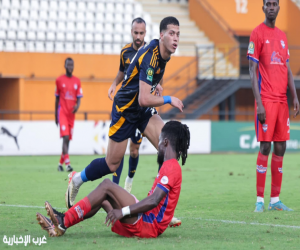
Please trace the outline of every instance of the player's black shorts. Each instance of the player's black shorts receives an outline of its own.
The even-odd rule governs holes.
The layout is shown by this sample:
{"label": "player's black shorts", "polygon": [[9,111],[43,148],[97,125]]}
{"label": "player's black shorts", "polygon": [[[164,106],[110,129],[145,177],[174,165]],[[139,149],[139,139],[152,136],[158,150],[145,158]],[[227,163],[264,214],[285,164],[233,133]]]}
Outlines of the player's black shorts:
{"label": "player's black shorts", "polygon": [[117,112],[115,102],[112,107],[112,111],[111,115],[112,119],[110,126],[109,133],[109,138],[117,142],[121,142],[129,138],[131,138],[133,142],[137,144],[141,142],[141,140],[137,138],[136,137],[136,132],[137,128],[141,133],[143,133],[151,117],[155,114],[157,114],[157,112],[155,108],[144,108],[142,111],[140,119],[137,122],[133,123],[128,122],[125,117],[122,116],[122,114]]}
{"label": "player's black shorts", "polygon": [[141,144],[143,137],[142,133],[137,129],[136,130],[136,131],[134,135],[130,138],[133,143],[136,144]]}

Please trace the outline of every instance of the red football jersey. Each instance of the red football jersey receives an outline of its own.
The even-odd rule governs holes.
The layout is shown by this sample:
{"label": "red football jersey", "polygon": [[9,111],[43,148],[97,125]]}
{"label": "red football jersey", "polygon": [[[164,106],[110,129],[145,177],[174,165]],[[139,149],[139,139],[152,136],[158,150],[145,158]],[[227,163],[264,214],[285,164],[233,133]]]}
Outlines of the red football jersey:
{"label": "red football jersey", "polygon": [[65,76],[67,75],[62,75],[56,79],[56,88],[55,95],[60,97],[59,98],[59,111],[64,113],[66,115],[72,115],[73,109],[77,102],[77,98],[79,98],[83,97],[83,94],[80,80],[76,77],[75,76],[69,77]]}
{"label": "red football jersey", "polygon": [[154,192],[155,188],[159,188],[166,192],[166,196],[162,199],[158,206],[142,215],[143,222],[154,224],[156,227],[159,235],[163,233],[166,229],[171,221],[173,217],[175,209],[177,205],[181,189],[182,177],[181,167],[176,159],[172,159],[163,163],[163,164],[155,180],[151,190],[149,191],[148,196]]}
{"label": "red football jersey", "polygon": [[259,67],[258,72],[258,81],[262,102],[287,102],[287,95],[286,97],[288,81],[288,69],[285,63],[289,61],[289,55],[287,39],[285,33],[276,27],[272,29],[263,23],[256,27],[253,31],[250,38],[250,42],[247,55],[249,60],[252,60],[257,63]]}

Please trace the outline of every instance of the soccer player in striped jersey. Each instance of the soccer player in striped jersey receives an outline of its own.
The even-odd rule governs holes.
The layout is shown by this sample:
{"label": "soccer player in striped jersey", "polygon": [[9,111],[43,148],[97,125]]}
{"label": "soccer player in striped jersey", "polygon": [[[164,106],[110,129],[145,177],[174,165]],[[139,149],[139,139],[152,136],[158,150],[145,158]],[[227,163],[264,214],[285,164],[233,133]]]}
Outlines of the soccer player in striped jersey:
{"label": "soccer player in striped jersey", "polygon": [[41,227],[49,233],[49,236],[56,237],[64,235],[67,229],[84,220],[93,217],[102,207],[107,213],[106,222],[108,226],[112,225],[111,231],[125,237],[156,238],[165,231],[173,217],[180,195],[182,180],[182,171],[178,161],[182,157],[182,165],[184,165],[188,154],[188,150],[190,143],[190,133],[188,127],[178,121],[170,121],[165,124],[159,137],[158,152],[157,160],[161,167],[152,187],[145,199],[139,201],[125,190],[108,179],[106,179],[94,190],[87,196],[78,202],[64,214],[57,211],[46,200],[45,208],[54,226],[54,234],[53,227],[48,225],[48,219],[37,212],[36,217]]}
{"label": "soccer player in striped jersey", "polygon": [[[73,206],[80,187],[84,182],[96,180],[106,175],[114,173],[118,168],[124,156],[129,138],[139,129],[155,148],[158,148],[159,136],[164,125],[164,123],[154,107],[158,107],[167,104],[169,104],[183,112],[183,102],[174,96],[162,96],[162,88],[159,84],[165,72],[166,65],[170,58],[171,54],[175,53],[178,46],[180,33],[179,26],[179,21],[174,17],[165,17],[160,24],[160,39],[155,39],[141,48],[136,54],[132,60],[127,70],[122,86],[118,91],[114,99],[111,115],[112,119],[109,131],[109,140],[106,157],[95,159],[82,171],[78,173],[72,172],[69,177],[69,182],[65,198],[67,208]],[[158,91],[158,95],[152,95],[153,91]],[[180,220],[177,225],[181,224]]]}
{"label": "soccer player in striped jersey", "polygon": [[[133,41],[122,48],[120,55],[120,64],[118,73],[110,88],[109,87],[108,96],[113,102],[113,97],[115,93],[117,85],[119,85],[123,80],[127,70],[133,58],[137,52],[141,47],[145,45],[144,39],[146,34],[146,22],[142,18],[138,17],[132,21],[132,26],[131,33]],[[131,193],[133,178],[135,174],[137,167],[139,159],[139,150],[142,140],[142,135],[140,131],[136,128],[136,132],[131,136],[130,141],[130,154],[129,163],[128,176],[126,177],[124,189]],[[119,184],[120,179],[123,168],[123,159],[118,169],[113,175],[113,183]]]}

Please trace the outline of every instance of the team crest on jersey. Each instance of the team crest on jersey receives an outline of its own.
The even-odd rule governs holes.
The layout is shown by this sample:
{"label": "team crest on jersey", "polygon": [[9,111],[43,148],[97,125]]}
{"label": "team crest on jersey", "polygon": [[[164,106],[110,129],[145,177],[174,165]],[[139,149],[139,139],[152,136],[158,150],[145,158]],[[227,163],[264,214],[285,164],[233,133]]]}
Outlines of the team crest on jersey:
{"label": "team crest on jersey", "polygon": [[281,174],[282,172],[282,168],[278,168],[278,170]]}
{"label": "team crest on jersey", "polygon": [[151,83],[153,80],[154,70],[152,68],[148,68],[146,72],[147,76],[147,81],[148,79]]}
{"label": "team crest on jersey", "polygon": [[263,124],[262,127],[263,131],[266,132],[268,128],[268,125],[267,124]]}
{"label": "team crest on jersey", "polygon": [[267,167],[263,167],[262,165],[257,165],[257,171],[258,173],[262,173],[262,174],[266,173],[267,169]]}
{"label": "team crest on jersey", "polygon": [[248,49],[248,54],[254,54],[255,49],[255,45],[254,42],[250,42]]}
{"label": "team crest on jersey", "polygon": [[275,52],[275,50],[272,54],[271,59],[271,64],[284,65],[284,62],[283,57],[278,53],[280,52]]}
{"label": "team crest on jersey", "polygon": [[77,84],[74,84],[74,88],[76,91],[78,87]]}
{"label": "team crest on jersey", "polygon": [[282,39],[281,41],[281,45],[283,48],[284,50],[285,46],[285,43]]}
{"label": "team crest on jersey", "polygon": [[165,185],[168,184],[168,180],[169,181],[167,176],[163,176],[161,179],[161,183]]}

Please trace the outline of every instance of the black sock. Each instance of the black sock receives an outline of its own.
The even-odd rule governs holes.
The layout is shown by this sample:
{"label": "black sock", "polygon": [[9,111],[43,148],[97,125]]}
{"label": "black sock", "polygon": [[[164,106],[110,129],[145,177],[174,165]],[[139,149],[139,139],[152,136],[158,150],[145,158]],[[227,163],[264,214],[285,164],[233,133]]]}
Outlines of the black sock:
{"label": "black sock", "polygon": [[113,182],[119,185],[119,183],[123,167],[123,165],[124,157],[123,157],[121,162],[118,168],[114,174],[113,175],[113,179],[112,177]]}
{"label": "black sock", "polygon": [[137,158],[134,158],[130,156],[129,161],[129,165],[128,176],[131,178],[133,178],[135,174],[137,167],[139,159],[139,155],[138,154]]}
{"label": "black sock", "polygon": [[104,176],[112,173],[107,164],[105,158],[100,158],[93,160],[85,169],[85,174],[88,180],[93,181],[101,178]]}

